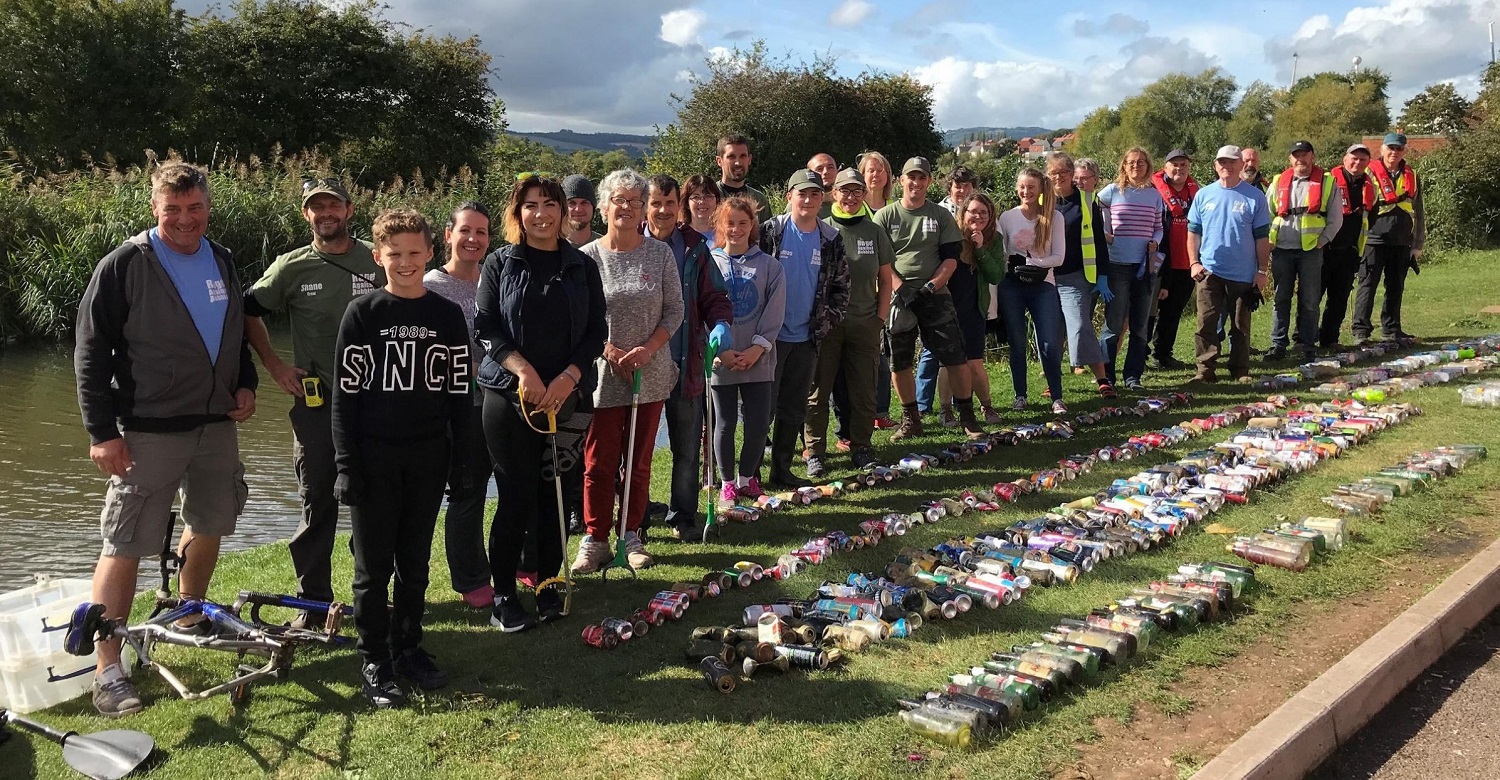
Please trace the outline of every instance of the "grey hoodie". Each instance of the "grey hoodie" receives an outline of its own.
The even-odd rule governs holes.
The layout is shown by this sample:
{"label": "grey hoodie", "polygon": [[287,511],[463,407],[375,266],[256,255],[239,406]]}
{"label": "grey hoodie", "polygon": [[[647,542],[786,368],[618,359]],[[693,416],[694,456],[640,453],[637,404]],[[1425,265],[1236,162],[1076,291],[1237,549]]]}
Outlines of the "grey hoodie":
{"label": "grey hoodie", "polygon": [[712,256],[725,280],[733,310],[732,335],[730,349],[741,352],[756,344],[766,351],[753,366],[743,371],[732,371],[721,365],[713,370],[712,385],[730,385],[774,380],[776,359],[775,342],[782,325],[785,309],[784,271],[780,262],[753,245],[743,256],[732,257],[722,248],[713,249]]}

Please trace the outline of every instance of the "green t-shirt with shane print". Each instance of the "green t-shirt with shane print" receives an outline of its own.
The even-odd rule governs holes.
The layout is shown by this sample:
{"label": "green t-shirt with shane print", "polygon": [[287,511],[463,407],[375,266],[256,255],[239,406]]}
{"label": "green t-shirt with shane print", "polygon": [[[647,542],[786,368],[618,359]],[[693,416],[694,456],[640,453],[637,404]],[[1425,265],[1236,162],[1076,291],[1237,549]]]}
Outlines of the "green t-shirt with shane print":
{"label": "green t-shirt with shane print", "polygon": [[846,219],[831,216],[824,221],[839,231],[842,239],[850,271],[850,288],[849,301],[845,316],[846,320],[860,320],[878,317],[879,287],[881,267],[892,264],[896,259],[887,232],[870,218],[864,216]]}
{"label": "green t-shirt with shane print", "polygon": [[928,201],[916,209],[909,210],[899,201],[893,201],[881,209],[874,217],[875,222],[887,231],[895,254],[894,269],[905,283],[925,284],[935,273],[941,262],[938,249],[942,244],[962,242],[962,234],[954,217],[944,206]]}
{"label": "green t-shirt with shane print", "polygon": [[264,308],[289,313],[294,356],[292,364],[320,378],[325,388],[331,388],[337,372],[335,357],[338,333],[344,313],[351,300],[386,285],[385,273],[374,261],[372,244],[355,240],[349,251],[343,254],[325,254],[308,245],[279,256],[246,294]]}

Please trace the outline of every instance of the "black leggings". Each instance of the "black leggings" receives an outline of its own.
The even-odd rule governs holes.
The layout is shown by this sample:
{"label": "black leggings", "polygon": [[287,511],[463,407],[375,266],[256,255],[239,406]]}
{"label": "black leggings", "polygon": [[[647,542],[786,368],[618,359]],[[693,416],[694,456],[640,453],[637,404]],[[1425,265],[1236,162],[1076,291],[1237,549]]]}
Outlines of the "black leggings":
{"label": "black leggings", "polygon": [[713,443],[718,474],[721,481],[730,482],[736,478],[735,434],[742,403],[744,420],[743,438],[738,461],[738,475],[748,477],[757,475],[764,458],[766,436],[770,428],[773,381],[765,381],[712,386],[714,419]]}
{"label": "black leggings", "polygon": [[367,440],[360,443],[364,489],[362,500],[351,508],[354,567],[352,590],[358,653],[366,663],[380,663],[405,650],[420,646],[432,539],[449,471],[449,441],[445,438],[395,444]]}
{"label": "black leggings", "polygon": [[556,576],[563,560],[563,543],[558,526],[558,506],[553,481],[543,481],[541,472],[542,458],[550,452],[550,436],[534,431],[522,418],[516,403],[508,393],[486,389],[484,393],[482,424],[495,470],[499,500],[490,530],[489,554],[494,590],[498,596],[514,596],[516,592],[516,574],[527,532],[532,529],[536,544],[536,573],[543,580]]}

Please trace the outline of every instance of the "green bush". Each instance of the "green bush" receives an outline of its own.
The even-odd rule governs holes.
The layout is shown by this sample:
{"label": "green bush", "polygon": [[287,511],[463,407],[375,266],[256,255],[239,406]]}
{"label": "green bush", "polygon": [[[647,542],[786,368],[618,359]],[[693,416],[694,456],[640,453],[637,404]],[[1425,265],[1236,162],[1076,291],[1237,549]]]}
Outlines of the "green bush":
{"label": "green bush", "polygon": [[1449,145],[1415,160],[1413,164],[1421,178],[1428,248],[1437,251],[1460,249],[1482,249],[1496,246],[1496,233],[1500,228],[1500,181],[1494,173],[1500,169],[1500,116],[1492,118],[1456,136]]}

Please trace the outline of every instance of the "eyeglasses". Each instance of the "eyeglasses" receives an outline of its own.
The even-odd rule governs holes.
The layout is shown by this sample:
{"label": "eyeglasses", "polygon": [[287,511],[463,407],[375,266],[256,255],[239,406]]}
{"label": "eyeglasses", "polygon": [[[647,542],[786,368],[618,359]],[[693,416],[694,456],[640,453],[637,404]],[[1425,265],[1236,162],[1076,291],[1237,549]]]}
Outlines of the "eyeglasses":
{"label": "eyeglasses", "polygon": [[342,184],[339,178],[333,177],[307,179],[302,182],[302,191],[305,193],[315,189],[324,187],[342,189]]}
{"label": "eyeglasses", "polygon": [[620,197],[610,197],[609,202],[617,207],[621,207],[628,206],[632,208],[643,208],[645,201],[639,198],[627,199]]}
{"label": "eyeglasses", "polygon": [[720,199],[711,194],[701,193],[697,193],[688,197],[688,202],[695,203],[716,202]]}
{"label": "eyeglasses", "polygon": [[515,181],[520,182],[532,178],[555,178],[554,174],[550,172],[540,171],[528,171],[515,174]]}

